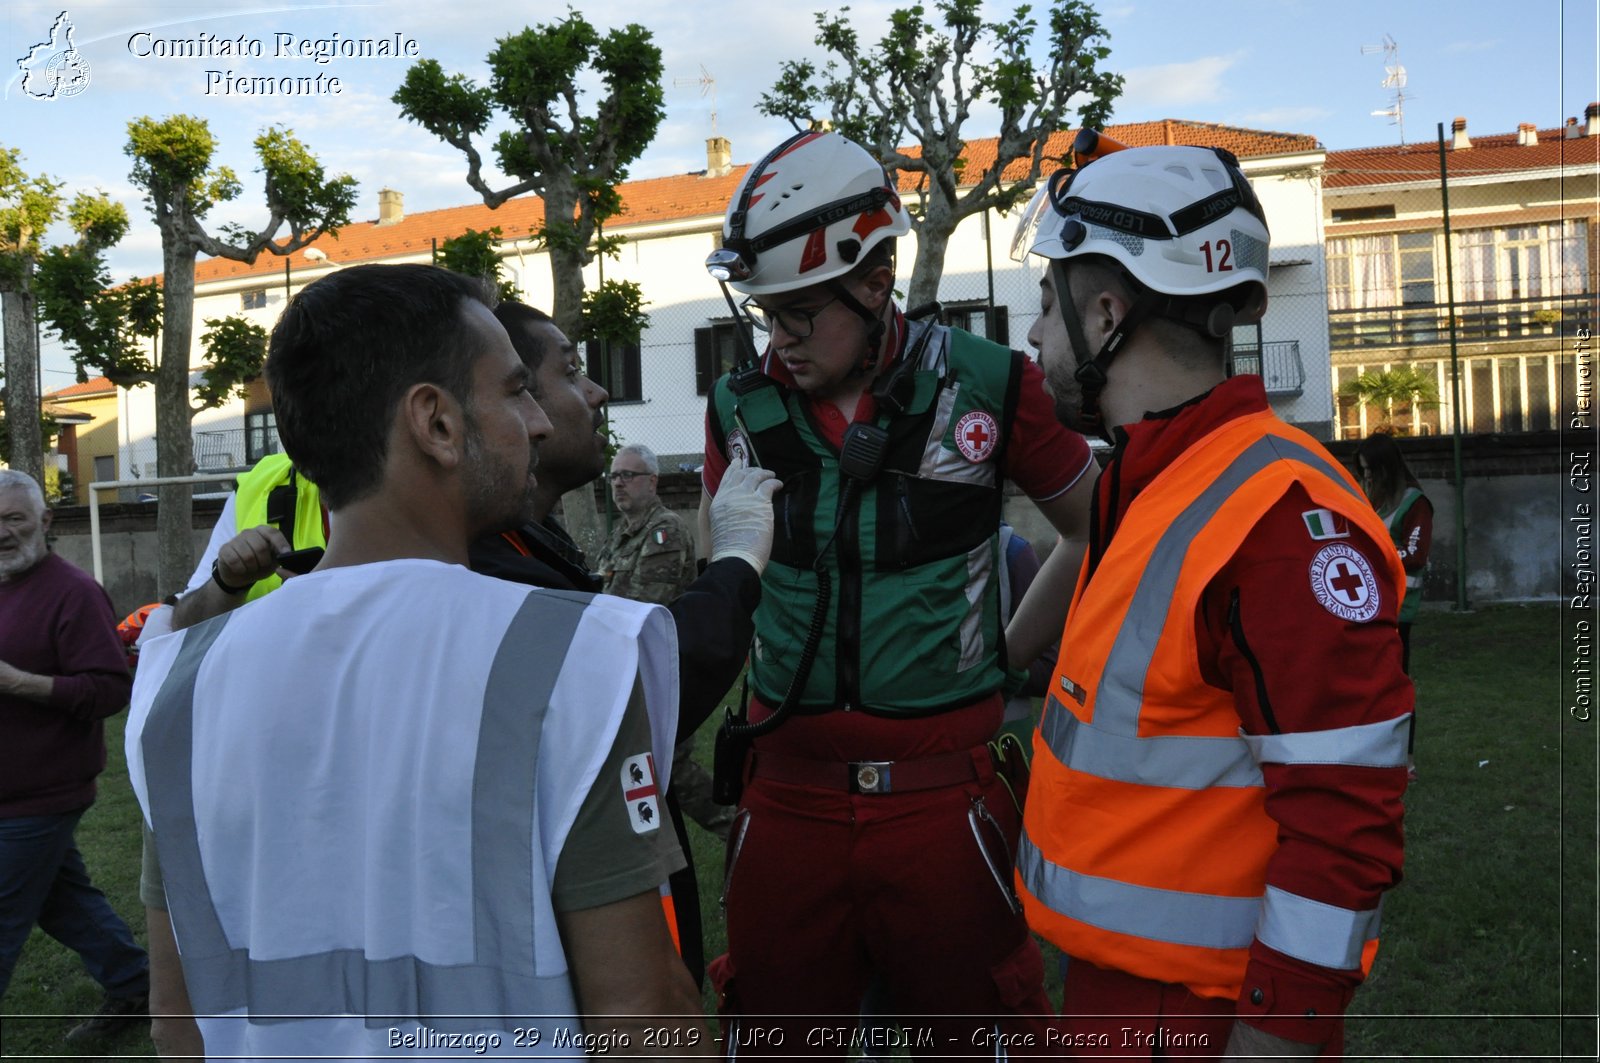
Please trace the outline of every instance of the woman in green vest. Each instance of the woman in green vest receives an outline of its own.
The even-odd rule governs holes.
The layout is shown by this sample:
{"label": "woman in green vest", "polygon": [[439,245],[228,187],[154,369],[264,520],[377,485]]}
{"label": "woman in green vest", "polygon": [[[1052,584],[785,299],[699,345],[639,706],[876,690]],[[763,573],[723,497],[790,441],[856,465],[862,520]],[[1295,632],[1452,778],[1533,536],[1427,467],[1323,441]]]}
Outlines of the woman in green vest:
{"label": "woman in green vest", "polygon": [[1403,665],[1409,675],[1409,639],[1411,625],[1420,610],[1422,579],[1431,543],[1432,507],[1406,463],[1394,439],[1389,434],[1377,433],[1364,440],[1357,449],[1359,479],[1369,499],[1389,529],[1391,539],[1399,553],[1406,573],[1406,594],[1399,616],[1399,629],[1404,650]]}
{"label": "woman in green vest", "polygon": [[[1406,575],[1406,594],[1397,618],[1403,651],[1402,667],[1409,674],[1410,629],[1421,605],[1423,576],[1431,543],[1432,507],[1409,468],[1392,436],[1378,432],[1362,442],[1356,451],[1359,478],[1365,492],[1388,529],[1393,543],[1400,555]],[[1409,767],[1410,778],[1416,780],[1414,760]],[[1414,722],[1411,739],[1414,744]]]}

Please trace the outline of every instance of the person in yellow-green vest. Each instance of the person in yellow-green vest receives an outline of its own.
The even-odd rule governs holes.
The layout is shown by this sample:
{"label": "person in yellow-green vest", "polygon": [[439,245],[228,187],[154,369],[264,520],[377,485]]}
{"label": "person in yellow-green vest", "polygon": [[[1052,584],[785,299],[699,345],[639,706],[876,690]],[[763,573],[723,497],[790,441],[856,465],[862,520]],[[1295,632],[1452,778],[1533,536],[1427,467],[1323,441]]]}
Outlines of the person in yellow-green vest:
{"label": "person in yellow-green vest", "polygon": [[316,486],[296,471],[287,454],[269,454],[237,479],[237,489],[225,505],[206,550],[173,610],[172,625],[177,630],[273,591],[292,573],[278,567],[279,554],[327,545],[329,523]]}

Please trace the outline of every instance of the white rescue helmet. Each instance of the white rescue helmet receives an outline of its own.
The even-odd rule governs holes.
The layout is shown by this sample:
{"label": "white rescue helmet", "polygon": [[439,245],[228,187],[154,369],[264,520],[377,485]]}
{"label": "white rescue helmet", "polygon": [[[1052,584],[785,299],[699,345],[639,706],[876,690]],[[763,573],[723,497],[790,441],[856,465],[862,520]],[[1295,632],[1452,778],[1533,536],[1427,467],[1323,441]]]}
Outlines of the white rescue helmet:
{"label": "white rescue helmet", "polygon": [[748,170],[725,216],[722,247],[706,259],[708,273],[747,295],[771,294],[807,287],[845,276],[876,244],[908,233],[911,222],[897,191],[880,164],[861,146],[833,132],[806,132],[789,138]]}
{"label": "white rescue helmet", "polygon": [[1234,311],[1234,324],[1257,322],[1265,311],[1270,237],[1264,213],[1234,155],[1222,149],[1184,146],[1156,146],[1118,149],[1073,170],[1060,170],[1038,190],[1018,225],[1010,253],[1019,262],[1029,253],[1059,261],[1093,253],[1116,260],[1137,282],[1152,291],[1182,298],[1225,294]]}

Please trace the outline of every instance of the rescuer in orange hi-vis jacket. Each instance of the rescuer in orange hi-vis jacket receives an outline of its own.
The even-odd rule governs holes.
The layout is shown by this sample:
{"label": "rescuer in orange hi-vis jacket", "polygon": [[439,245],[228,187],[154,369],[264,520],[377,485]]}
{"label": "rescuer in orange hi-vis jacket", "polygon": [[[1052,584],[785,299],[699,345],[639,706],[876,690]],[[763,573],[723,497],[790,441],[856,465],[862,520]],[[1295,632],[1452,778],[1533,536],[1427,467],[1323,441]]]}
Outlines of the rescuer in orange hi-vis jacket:
{"label": "rescuer in orange hi-vis jacket", "polygon": [[1051,1036],[1063,1050],[1087,1057],[1224,1059],[1340,1056],[1343,1013],[1375,956],[1382,895],[1400,880],[1407,738],[1413,701],[1396,627],[1405,577],[1385,529],[1348,473],[1316,441],[1274,416],[1257,375],[1228,375],[1231,329],[1263,319],[1269,240],[1264,213],[1232,154],[1204,147],[1150,147],[1117,151],[1050,179],[1026,214],[1013,249],[1048,259],[1030,343],[1038,349],[1060,420],[1113,442],[1114,456],[1097,485],[1093,530],[1038,730],[1016,879],[1030,925],[1067,954],[1063,1014]]}

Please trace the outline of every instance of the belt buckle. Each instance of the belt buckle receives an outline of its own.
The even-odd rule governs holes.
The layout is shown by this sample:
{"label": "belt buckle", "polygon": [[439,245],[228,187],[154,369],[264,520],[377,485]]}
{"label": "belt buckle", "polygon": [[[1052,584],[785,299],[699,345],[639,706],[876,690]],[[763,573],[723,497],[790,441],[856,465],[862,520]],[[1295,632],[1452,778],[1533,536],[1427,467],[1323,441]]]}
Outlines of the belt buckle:
{"label": "belt buckle", "polygon": [[852,783],[854,792],[865,794],[891,793],[891,775],[890,770],[893,762],[882,761],[854,762],[850,764]]}

